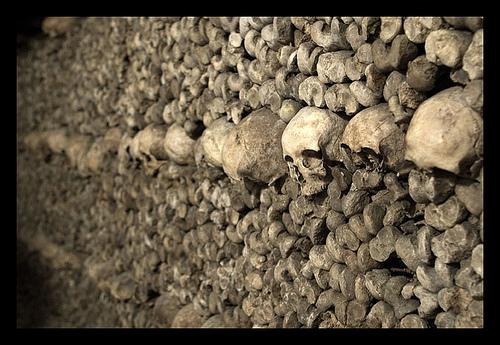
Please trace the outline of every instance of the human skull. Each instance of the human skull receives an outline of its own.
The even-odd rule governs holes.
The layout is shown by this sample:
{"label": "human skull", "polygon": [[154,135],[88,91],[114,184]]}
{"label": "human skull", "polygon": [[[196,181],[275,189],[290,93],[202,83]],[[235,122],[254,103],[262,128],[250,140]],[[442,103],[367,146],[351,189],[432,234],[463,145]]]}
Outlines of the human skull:
{"label": "human skull", "polygon": [[301,185],[302,193],[306,196],[310,196],[320,192],[326,188],[328,181],[325,159],[331,161],[340,161],[340,155],[339,140],[346,125],[348,122],[329,110],[312,107],[304,107],[293,117],[286,127],[281,138],[281,142],[283,150],[283,157],[288,165],[291,177]]}
{"label": "human skull", "polygon": [[65,150],[67,156],[69,160],[72,167],[79,167],[82,161],[91,145],[91,138],[87,136],[83,135],[78,135],[78,134],[67,138],[67,144]]}
{"label": "human skull", "polygon": [[234,127],[233,123],[229,122],[224,118],[219,118],[211,123],[209,127],[205,129],[200,139],[200,144],[202,148],[204,159],[210,164],[218,167],[222,167],[222,149],[226,140],[228,136],[229,131]]}
{"label": "human skull", "polygon": [[162,162],[168,158],[167,152],[164,148],[164,142],[166,134],[166,130],[165,126],[155,124],[151,124],[136,134],[130,145],[130,153],[132,157],[141,161],[149,172],[158,169]]}
{"label": "human skull", "polygon": [[56,130],[51,130],[46,132],[46,138],[47,144],[49,148],[52,152],[59,153],[63,153],[68,143],[68,140],[66,132],[64,129],[54,129]]}
{"label": "human skull", "polygon": [[387,103],[383,103],[378,105],[370,107],[361,111],[352,118],[347,125],[343,134],[341,142],[341,147],[345,150],[346,147],[350,149],[356,165],[364,165],[369,169],[379,168],[385,162],[389,168],[396,170],[400,167],[404,160],[404,134],[400,128],[395,124],[394,116],[391,112]]}
{"label": "human skull", "polygon": [[194,163],[194,147],[196,141],[189,137],[181,126],[175,123],[168,128],[168,129],[164,139],[164,144],[163,148],[168,155],[168,157],[178,164],[184,165],[187,164]]}
{"label": "human skull", "polygon": [[286,166],[282,159],[282,153],[279,141],[286,125],[286,123],[280,119],[278,115],[266,108],[262,108],[251,113],[229,131],[227,138],[222,149],[222,163],[224,172],[233,180],[240,181],[247,179],[256,182],[263,182],[267,184],[271,184],[286,173]]}
{"label": "human skull", "polygon": [[458,175],[471,176],[474,165],[481,162],[483,154],[483,122],[481,116],[468,105],[464,96],[462,87],[458,86],[441,91],[424,102],[417,108],[409,125],[405,140],[406,144],[405,158],[413,162],[419,167],[423,169],[437,168],[451,172]]}

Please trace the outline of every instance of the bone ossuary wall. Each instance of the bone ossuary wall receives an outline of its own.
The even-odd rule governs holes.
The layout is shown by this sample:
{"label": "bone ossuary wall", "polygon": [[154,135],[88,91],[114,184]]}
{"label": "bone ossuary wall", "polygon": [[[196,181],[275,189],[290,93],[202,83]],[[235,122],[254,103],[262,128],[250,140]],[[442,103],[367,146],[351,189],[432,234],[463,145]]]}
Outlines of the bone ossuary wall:
{"label": "bone ossuary wall", "polygon": [[483,85],[483,19],[478,17],[240,17],[46,18],[41,25],[44,33],[27,41],[17,58],[17,219],[17,318],[19,327],[327,327],[437,328],[441,327],[483,327],[483,203],[482,199]]}

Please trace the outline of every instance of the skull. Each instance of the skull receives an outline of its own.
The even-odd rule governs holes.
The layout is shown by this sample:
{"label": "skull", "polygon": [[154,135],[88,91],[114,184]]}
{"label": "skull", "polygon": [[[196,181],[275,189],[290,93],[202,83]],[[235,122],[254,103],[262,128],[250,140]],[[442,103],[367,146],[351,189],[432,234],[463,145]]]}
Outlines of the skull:
{"label": "skull", "polygon": [[234,124],[229,122],[224,118],[219,118],[211,123],[209,127],[204,131],[200,139],[200,144],[202,148],[204,159],[210,164],[218,167],[222,167],[222,149],[226,140],[228,136],[229,131],[234,127]]}
{"label": "skull", "polygon": [[[346,148],[352,152],[353,162],[357,165],[363,165],[370,170],[380,168],[384,161],[390,169],[397,170],[401,167],[404,161],[404,133],[395,123],[394,116],[389,109],[387,103],[383,103],[378,105],[370,107],[361,111],[350,120],[346,127],[342,137],[341,146],[345,154]],[[349,159],[348,155],[344,155],[344,160]]]}
{"label": "skull", "polygon": [[406,149],[405,158],[413,162],[419,167],[423,169],[437,168],[467,177],[479,170],[482,161],[483,151],[483,122],[481,116],[468,105],[464,96],[462,87],[457,86],[441,91],[424,102],[417,108],[410,123],[406,136]]}
{"label": "skull", "polygon": [[151,172],[159,168],[168,157],[166,150],[164,148],[164,141],[166,134],[166,130],[165,126],[155,124],[151,124],[136,134],[136,135],[132,140],[130,147],[130,153],[132,157],[141,161],[142,161],[147,171]]}
{"label": "skull", "polygon": [[251,113],[230,130],[222,150],[222,163],[224,172],[233,180],[238,181],[245,179],[257,182],[263,182],[270,185],[286,173],[286,166],[282,159],[282,153],[279,141],[286,125],[286,123],[280,119],[278,115],[266,108],[262,108]]}
{"label": "skull", "polygon": [[312,107],[304,107],[296,114],[288,124],[283,132],[281,140],[283,151],[283,156],[288,165],[291,177],[301,185],[302,193],[306,196],[310,196],[320,192],[326,188],[328,181],[325,159],[331,161],[340,161],[340,155],[339,140],[346,125],[348,122],[329,110]]}
{"label": "skull", "polygon": [[91,138],[87,136],[78,134],[72,136],[67,139],[67,144],[65,150],[67,156],[69,160],[72,167],[79,167],[91,145]]}
{"label": "skull", "polygon": [[189,137],[186,133],[183,127],[174,122],[168,129],[164,139],[164,144],[163,148],[168,155],[168,157],[178,164],[183,165],[187,164],[194,163],[194,147],[196,141]]}

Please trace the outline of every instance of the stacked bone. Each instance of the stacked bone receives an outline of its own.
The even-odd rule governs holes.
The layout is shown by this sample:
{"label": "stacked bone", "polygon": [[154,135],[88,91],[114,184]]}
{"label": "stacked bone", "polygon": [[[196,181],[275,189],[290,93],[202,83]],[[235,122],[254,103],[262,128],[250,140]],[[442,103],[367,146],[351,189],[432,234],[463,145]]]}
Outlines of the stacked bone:
{"label": "stacked bone", "polygon": [[[21,132],[26,133],[25,146],[45,153],[65,153],[71,166],[78,168],[82,182],[97,187],[86,221],[98,229],[98,237],[81,236],[80,245],[86,248],[88,275],[123,308],[122,325],[192,327],[482,327],[482,317],[482,154],[482,19],[450,17],[285,17],[87,19],[61,36],[35,43],[29,58],[20,58]],[[60,91],[53,96],[35,78]],[[85,76],[76,82],[70,72]],[[48,164],[64,164],[58,159]]]}

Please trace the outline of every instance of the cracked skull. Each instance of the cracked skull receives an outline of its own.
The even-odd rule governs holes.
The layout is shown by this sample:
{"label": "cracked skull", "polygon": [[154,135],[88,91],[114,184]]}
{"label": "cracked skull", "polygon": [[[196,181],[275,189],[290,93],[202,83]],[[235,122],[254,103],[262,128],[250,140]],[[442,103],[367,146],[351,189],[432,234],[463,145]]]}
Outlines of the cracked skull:
{"label": "cracked skull", "polygon": [[281,141],[283,150],[283,156],[288,165],[291,177],[300,184],[302,193],[307,196],[313,195],[320,192],[325,189],[329,181],[327,171],[327,166],[325,161],[340,161],[340,153],[339,140],[346,125],[347,121],[342,118],[331,111],[314,107],[303,107],[292,119],[284,130]]}

